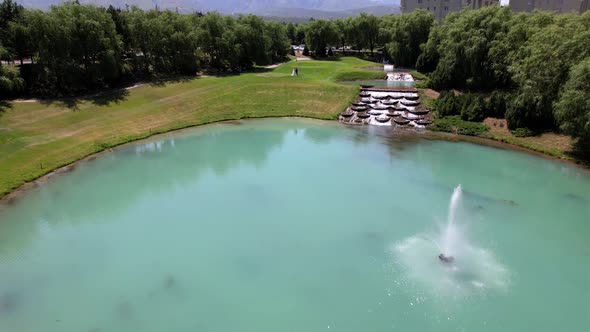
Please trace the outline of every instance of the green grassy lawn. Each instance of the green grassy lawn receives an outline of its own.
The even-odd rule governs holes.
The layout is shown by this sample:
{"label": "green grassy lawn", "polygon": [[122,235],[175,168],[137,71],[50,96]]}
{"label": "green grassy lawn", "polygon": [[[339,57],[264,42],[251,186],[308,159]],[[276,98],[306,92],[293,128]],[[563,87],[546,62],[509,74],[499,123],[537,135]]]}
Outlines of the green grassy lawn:
{"label": "green grassy lawn", "polygon": [[[219,121],[245,118],[266,117],[297,116],[324,119],[334,119],[354,98],[358,88],[334,83],[342,78],[351,79],[371,77],[375,73],[359,69],[372,64],[356,58],[344,58],[338,61],[303,61],[287,63],[273,70],[227,77],[208,77],[158,85],[145,85],[129,90],[107,93],[98,97],[62,100],[50,102],[9,103],[0,114],[0,197],[28,181],[33,180],[58,168],[110,147],[176,129]],[[295,66],[299,68],[300,77],[291,77],[290,73]]]}

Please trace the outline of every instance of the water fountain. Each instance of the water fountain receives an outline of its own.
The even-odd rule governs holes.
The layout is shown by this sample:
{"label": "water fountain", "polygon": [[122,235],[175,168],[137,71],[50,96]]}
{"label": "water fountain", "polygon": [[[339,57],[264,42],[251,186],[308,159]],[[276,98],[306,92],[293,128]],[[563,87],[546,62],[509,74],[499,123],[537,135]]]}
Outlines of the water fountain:
{"label": "water fountain", "polygon": [[462,243],[464,243],[459,229],[456,223],[456,219],[462,196],[462,189],[460,185],[454,189],[454,191],[450,201],[447,222],[441,234],[440,244],[441,252],[438,257],[442,263],[454,263],[454,258]]}
{"label": "water fountain", "polygon": [[470,240],[465,227],[470,218],[462,206],[463,194],[462,187],[458,186],[454,190],[449,205],[446,223],[442,224],[436,233],[414,235],[394,245],[392,249],[396,265],[403,274],[403,280],[400,284],[414,284],[420,293],[427,292],[435,296],[445,296],[456,297],[468,296],[475,293],[495,289],[504,289],[508,284],[509,274],[507,269],[499,262],[491,251],[473,245]]}

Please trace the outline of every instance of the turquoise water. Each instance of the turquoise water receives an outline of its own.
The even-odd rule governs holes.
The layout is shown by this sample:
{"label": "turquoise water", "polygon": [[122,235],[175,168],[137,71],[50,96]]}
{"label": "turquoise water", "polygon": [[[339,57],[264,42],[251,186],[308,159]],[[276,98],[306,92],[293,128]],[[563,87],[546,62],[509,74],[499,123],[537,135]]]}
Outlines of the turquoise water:
{"label": "turquoise water", "polygon": [[[329,122],[277,119],[211,125],[122,147],[55,178],[0,211],[0,332],[95,331],[590,331],[590,178],[584,170],[527,154],[462,143],[391,137],[381,128],[352,128]],[[450,284],[439,282],[451,271],[437,260],[437,247],[426,239],[436,238],[439,226],[446,221],[450,196],[458,183],[463,186],[462,219],[478,268],[461,270]]]}

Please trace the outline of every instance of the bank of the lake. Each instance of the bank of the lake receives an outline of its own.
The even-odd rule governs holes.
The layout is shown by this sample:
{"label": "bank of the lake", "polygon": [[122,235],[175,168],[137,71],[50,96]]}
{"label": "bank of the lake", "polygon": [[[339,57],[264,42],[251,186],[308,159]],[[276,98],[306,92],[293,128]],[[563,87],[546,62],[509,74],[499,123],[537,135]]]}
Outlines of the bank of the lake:
{"label": "bank of the lake", "polygon": [[[380,72],[362,69],[373,64],[356,58],[344,58],[334,61],[294,61],[266,71],[227,77],[204,77],[169,83],[143,85],[129,90],[123,90],[90,97],[48,101],[38,101],[23,103],[11,102],[0,113],[0,198],[25,184],[75,162],[116,146],[166,132],[215,122],[248,118],[277,117],[303,117],[332,120],[355,98],[358,87],[338,84],[341,80],[373,79]],[[300,77],[290,77],[293,67],[299,67]]]}
{"label": "bank of the lake", "polygon": [[[428,129],[437,132],[451,133],[467,139],[470,137],[476,137],[503,143],[508,146],[525,149],[547,155],[547,156],[564,160],[578,164],[589,166],[588,161],[579,155],[576,155],[575,148],[576,140],[570,136],[561,133],[551,132],[546,132],[533,135],[528,135],[520,136],[516,133],[508,129],[508,125],[506,119],[501,119],[489,117],[480,122],[463,121],[459,115],[453,116],[435,117],[434,122]],[[429,105],[429,108],[433,108],[433,99],[430,97],[426,97],[425,103]],[[425,91],[421,91],[422,98],[426,95]]]}
{"label": "bank of the lake", "polygon": [[[221,121],[248,118],[294,116],[321,119],[333,119],[352,101],[358,88],[334,83],[342,79],[357,78],[373,74],[363,68],[372,63],[354,58],[344,58],[338,61],[303,61],[291,62],[271,70],[221,78],[217,77],[198,78],[172,83],[141,86],[131,90],[124,90],[95,97],[45,102],[9,103],[0,116],[0,197],[26,183],[83,158],[112,147],[157,134],[188,127]],[[299,68],[300,76],[295,78],[289,75],[294,66]]]}

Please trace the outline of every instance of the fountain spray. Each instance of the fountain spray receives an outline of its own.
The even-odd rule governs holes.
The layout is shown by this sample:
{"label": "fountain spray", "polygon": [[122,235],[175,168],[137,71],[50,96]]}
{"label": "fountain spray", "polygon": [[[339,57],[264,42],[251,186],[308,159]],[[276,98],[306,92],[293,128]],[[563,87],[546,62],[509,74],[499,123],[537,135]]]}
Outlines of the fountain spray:
{"label": "fountain spray", "polygon": [[460,184],[459,186],[455,188],[450,201],[447,224],[442,233],[441,246],[442,253],[440,253],[438,257],[441,262],[448,264],[453,263],[455,255],[457,254],[457,247],[460,241],[460,236],[456,221],[457,214],[462,196],[462,188]]}

